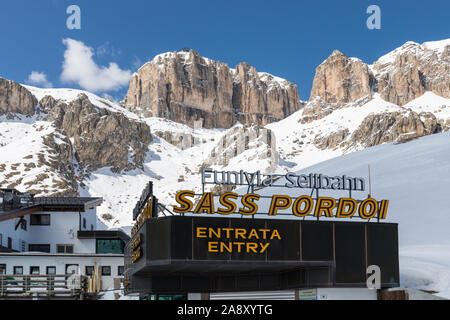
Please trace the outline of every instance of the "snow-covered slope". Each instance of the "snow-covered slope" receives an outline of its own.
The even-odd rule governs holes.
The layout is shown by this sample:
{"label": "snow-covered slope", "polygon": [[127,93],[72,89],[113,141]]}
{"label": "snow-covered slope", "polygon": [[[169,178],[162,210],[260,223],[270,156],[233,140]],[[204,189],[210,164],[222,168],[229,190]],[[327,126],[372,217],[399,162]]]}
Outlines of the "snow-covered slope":
{"label": "snow-covered slope", "polygon": [[88,96],[89,100],[95,105],[100,108],[104,108],[113,112],[119,112],[124,114],[128,117],[132,119],[138,119],[138,116],[128,110],[120,105],[116,102],[98,96],[88,91],[68,88],[40,88],[23,84],[22,84],[25,88],[29,90],[37,99],[39,101],[46,96],[52,96],[55,100],[60,100],[67,103],[72,101],[76,99],[80,94],[84,94]]}
{"label": "snow-covered slope", "polygon": [[[200,167],[207,161],[213,160],[211,153],[213,149],[220,151],[225,141],[227,146],[235,140],[233,136],[242,133],[243,126],[239,123],[229,129],[216,129],[194,128],[166,119],[153,117],[143,118],[125,109],[117,103],[82,90],[41,88],[26,86],[39,101],[47,95],[67,103],[77,99],[80,94],[85,94],[93,104],[99,108],[124,114],[128,118],[145,122],[151,129],[153,141],[149,145],[142,168],[129,171],[113,172],[110,167],[103,167],[89,173],[79,184],[78,191],[81,196],[98,196],[105,200],[97,210],[99,218],[109,227],[119,227],[132,225],[132,211],[143,189],[150,179],[155,183],[155,194],[162,204],[170,205],[174,203],[175,193],[181,189],[200,191]],[[28,155],[41,153],[47,157],[52,155],[40,142],[44,136],[50,133],[59,134],[51,122],[47,120],[45,113],[38,119],[15,115],[20,120],[8,120],[4,115],[0,120],[0,128],[4,128],[4,134],[0,139],[4,146],[0,148],[4,150],[12,150],[5,159],[5,172],[0,171],[0,179],[11,171],[9,166],[17,163],[24,166],[22,158]],[[210,165],[217,169],[233,170],[245,163],[252,163],[251,169],[266,172],[267,168],[273,168],[273,157],[266,157],[266,144],[255,137],[248,142],[251,148],[229,158],[230,162],[225,165]],[[45,167],[32,170],[28,173],[18,169],[18,182],[16,186],[19,190],[30,189],[24,184],[44,170],[50,176],[35,187],[48,186],[48,179],[54,179],[57,174],[50,168]],[[21,138],[21,147],[17,149],[15,136],[21,136],[18,132],[24,132]],[[215,156],[222,157],[220,152]]]}
{"label": "snow-covered slope", "polygon": [[332,149],[321,149],[316,146],[314,141],[322,137],[326,137],[341,130],[349,129],[348,137],[355,131],[364,119],[370,114],[377,114],[405,110],[394,104],[384,101],[376,94],[373,99],[363,105],[353,104],[348,104],[338,109],[321,119],[307,123],[300,123],[305,110],[300,110],[288,117],[278,122],[267,125],[266,127],[273,131],[277,139],[277,143],[280,155],[284,160],[292,163],[290,170],[300,169],[324,160],[339,156],[350,151],[357,150],[357,147],[351,149],[346,151],[340,148]]}
{"label": "snow-covered slope", "polygon": [[[436,68],[428,78],[436,77],[436,85],[402,106],[387,101],[375,84],[369,94],[348,103],[327,102],[317,97],[306,103],[301,102],[302,108],[285,119],[265,126],[271,131],[269,135],[260,134],[261,128],[244,128],[239,123],[229,129],[216,129],[194,128],[165,119],[153,117],[145,118],[125,108],[119,103],[82,90],[70,89],[39,88],[24,85],[39,101],[48,95],[67,104],[77,99],[83,93],[97,109],[80,115],[81,121],[89,122],[89,116],[103,108],[102,115],[115,113],[133,121],[148,124],[152,138],[145,141],[142,165],[130,171],[113,172],[109,166],[85,173],[83,163],[77,161],[74,135],[66,136],[65,129],[50,120],[53,109],[43,102],[33,117],[11,113],[0,116],[0,185],[14,187],[22,191],[34,191],[40,196],[57,193],[66,187],[74,188],[82,196],[97,196],[105,198],[98,210],[98,217],[109,227],[129,227],[132,223],[131,212],[142,190],[149,180],[154,182],[156,195],[161,203],[172,206],[177,191],[181,189],[200,191],[201,181],[200,168],[206,165],[218,170],[259,170],[263,173],[295,171],[366,176],[367,164],[371,165],[374,197],[391,199],[388,220],[400,223],[401,281],[406,286],[439,291],[442,295],[450,297],[450,237],[447,230],[450,225],[450,214],[446,206],[446,187],[450,181],[450,132],[450,106],[446,85],[450,80],[435,56],[446,57],[450,39],[419,44],[410,41],[380,58],[369,70],[378,76],[397,70],[403,53],[426,66]],[[266,73],[257,73],[261,80],[268,84],[268,91],[287,84],[285,80]],[[253,136],[243,150],[238,150],[237,142],[250,132]],[[128,149],[128,163],[133,161],[132,147]],[[154,62],[167,58],[170,53],[155,57]],[[260,193],[270,193],[277,189],[265,190]],[[426,134],[424,138],[408,141]],[[212,63],[210,59],[205,59],[206,64]],[[188,53],[181,53],[185,60]],[[349,58],[358,63],[358,58]],[[233,76],[238,71],[232,69]]]}
{"label": "snow-covered slope", "polygon": [[414,111],[419,113],[422,112],[432,112],[437,117],[442,119],[446,119],[450,118],[450,99],[439,96],[432,92],[428,91],[421,96],[411,101],[402,107],[409,108]]}
{"label": "snow-covered slope", "polygon": [[[131,119],[141,120],[148,124],[153,135],[153,140],[148,146],[149,150],[143,164],[143,170],[138,169],[116,173],[105,167],[92,172],[77,189],[81,196],[101,196],[105,200],[98,210],[99,217],[110,227],[126,226],[131,224],[131,212],[145,184],[151,179],[157,187],[155,192],[161,202],[167,205],[173,204],[175,191],[182,189],[200,190],[200,166],[210,160],[212,151],[223,142],[223,137],[236,135],[234,130],[194,128],[162,118],[143,118],[125,109],[117,103],[85,91],[72,89],[44,89],[26,86],[39,100],[48,94],[67,103],[74,100],[83,92],[95,106],[114,112],[122,113]],[[428,111],[444,119],[450,118],[450,100],[436,95],[431,92],[427,93],[403,107],[384,101],[376,93],[372,100],[346,104],[321,118],[310,122],[301,121],[304,113],[302,109],[283,120],[265,126],[274,133],[273,144],[279,154],[279,159],[274,166],[273,159],[262,157],[266,147],[257,140],[251,148],[232,158],[227,165],[212,165],[215,169],[234,170],[246,169],[252,171],[260,170],[264,172],[283,172],[297,170],[365,147],[353,144],[346,147],[339,145],[333,148],[319,148],[317,141],[344,130],[348,131],[343,143],[350,139],[351,135],[368,115],[404,111],[410,109],[416,112]],[[51,153],[47,147],[35,142],[51,132],[57,136],[59,132],[43,117],[33,119],[17,117],[23,121],[8,120],[3,116],[0,125],[4,130],[0,140],[3,145],[2,150],[14,149],[3,161],[7,167],[4,172],[0,172],[0,179],[10,172],[10,165],[24,162],[23,158],[34,152],[50,157]],[[21,172],[14,181],[18,190],[31,189],[25,184],[35,180],[43,169],[48,177],[36,185],[36,189],[43,186],[49,189],[55,184],[50,181],[57,181],[62,178],[45,165],[41,168],[32,168]],[[24,132],[21,138],[21,147],[17,149],[14,137],[18,136],[17,132]],[[19,151],[25,148],[24,152]]]}
{"label": "snow-covered slope", "polygon": [[[371,169],[372,196],[377,199],[390,199],[387,218],[386,222],[394,222],[399,224],[400,265],[401,285],[408,287],[429,290],[438,291],[438,295],[450,298],[450,210],[447,204],[449,197],[448,186],[450,182],[450,131],[420,138],[404,144],[395,144],[391,143],[377,146],[322,162],[299,171],[297,173],[321,173],[333,176],[342,174],[367,177],[369,164]],[[280,193],[276,188],[266,188],[257,193],[268,195]],[[282,193],[298,196],[298,190],[283,189]],[[338,193],[321,191],[321,195],[330,195],[340,197]],[[352,195],[357,198],[362,198],[368,196],[363,192]],[[284,180],[280,180],[277,184],[282,184]]]}
{"label": "snow-covered slope", "polygon": [[42,196],[40,191],[45,189],[51,192],[59,192],[59,186],[54,184],[61,179],[43,160],[49,160],[52,155],[53,151],[43,143],[43,138],[51,134],[58,136],[59,134],[49,122],[36,115],[30,118],[18,114],[14,119],[8,119],[4,116],[0,116],[0,151],[1,155],[0,168],[0,184],[4,187],[14,187],[20,190],[33,190],[37,195]]}

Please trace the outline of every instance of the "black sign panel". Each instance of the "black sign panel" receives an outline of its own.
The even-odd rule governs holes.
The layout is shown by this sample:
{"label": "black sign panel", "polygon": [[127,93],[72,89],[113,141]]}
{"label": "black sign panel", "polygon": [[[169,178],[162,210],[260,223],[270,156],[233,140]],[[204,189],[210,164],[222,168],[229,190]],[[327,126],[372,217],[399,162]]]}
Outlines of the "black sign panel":
{"label": "black sign panel", "polygon": [[[126,288],[126,292],[219,292],[249,290],[277,290],[281,289],[344,286],[356,286],[365,287],[367,266],[375,264],[380,266],[382,273],[382,287],[399,286],[397,224],[350,222],[286,220],[271,219],[227,218],[180,216],[148,218],[125,248],[125,276],[129,284]],[[134,261],[131,257],[136,256],[137,247],[141,248],[141,256]],[[143,243],[135,240],[140,236]]]}
{"label": "black sign panel", "polygon": [[301,224],[302,248],[302,258],[307,261],[329,261],[333,260],[333,223],[328,223],[309,221],[303,221]]}
{"label": "black sign panel", "polygon": [[[398,242],[397,225],[391,224],[386,224],[367,224],[367,244],[368,265],[377,265],[380,267],[382,284],[389,287],[399,282],[399,271],[398,248]],[[392,257],[398,257],[395,259]]]}
{"label": "black sign panel", "polygon": [[366,268],[367,270],[365,251],[365,228],[367,224],[358,224],[338,223],[334,225],[335,231],[335,249],[336,261],[340,261],[336,265],[336,283],[364,283],[366,280]]}

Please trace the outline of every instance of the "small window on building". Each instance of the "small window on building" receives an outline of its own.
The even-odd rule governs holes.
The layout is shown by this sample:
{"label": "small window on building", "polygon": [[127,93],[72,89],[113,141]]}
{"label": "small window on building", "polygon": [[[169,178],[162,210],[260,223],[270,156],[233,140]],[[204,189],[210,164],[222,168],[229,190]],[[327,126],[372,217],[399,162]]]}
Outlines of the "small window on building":
{"label": "small window on building", "polygon": [[6,274],[6,264],[0,264],[0,274]]}
{"label": "small window on building", "polygon": [[0,246],[4,245],[3,244],[2,237],[2,233],[0,233]]}
{"label": "small window on building", "polygon": [[12,249],[12,238],[10,237],[8,237],[7,247],[8,249]]}
{"label": "small window on building", "polygon": [[94,266],[85,266],[85,275],[90,276],[92,276],[94,272]]}
{"label": "small window on building", "polygon": [[101,272],[102,276],[111,276],[111,267],[109,266],[102,266],[101,268]]}
{"label": "small window on building", "polygon": [[96,244],[96,253],[106,253],[123,254],[125,245],[124,241],[123,241],[119,239],[97,239]]}
{"label": "small window on building", "polygon": [[50,214],[31,214],[30,217],[30,225],[50,225]]}
{"label": "small window on building", "polygon": [[41,252],[50,253],[50,244],[29,244],[29,251],[32,252]]}
{"label": "small window on building", "polygon": [[46,274],[49,275],[55,275],[56,273],[56,267],[54,266],[47,266],[46,269]]}
{"label": "small window on building", "polygon": [[74,252],[74,246],[71,244],[61,244],[56,246],[57,248],[57,253],[66,253],[70,254]]}
{"label": "small window on building", "polygon": [[118,266],[118,273],[117,271],[118,276],[122,276],[124,273],[124,266]]}
{"label": "small window on building", "polygon": [[21,229],[26,231],[27,229],[27,222],[26,220],[22,218],[22,221],[21,219],[20,225]]}
{"label": "small window on building", "polygon": [[13,269],[13,274],[16,275],[23,275],[23,266],[14,266]]}
{"label": "small window on building", "polygon": [[92,223],[90,226],[90,229],[91,231],[94,230],[94,227]]}
{"label": "small window on building", "polygon": [[39,275],[40,273],[40,267],[38,266],[31,266],[30,269],[30,274],[33,275]]}
{"label": "small window on building", "polygon": [[86,229],[86,218],[83,218],[83,229]]}
{"label": "small window on building", "polygon": [[24,240],[20,240],[20,242],[21,252],[25,252],[26,250],[26,242]]}

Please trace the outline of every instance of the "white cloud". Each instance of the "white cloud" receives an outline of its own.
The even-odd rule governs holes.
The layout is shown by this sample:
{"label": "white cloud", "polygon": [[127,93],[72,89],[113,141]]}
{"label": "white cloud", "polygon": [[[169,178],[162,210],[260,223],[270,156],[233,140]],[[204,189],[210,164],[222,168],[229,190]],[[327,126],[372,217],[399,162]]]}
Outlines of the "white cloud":
{"label": "white cloud", "polygon": [[44,72],[32,71],[32,72],[28,77],[28,78],[26,82],[31,85],[41,86],[42,87],[49,88],[53,87],[52,83],[47,80],[47,76]]}
{"label": "white cloud", "polygon": [[115,91],[128,84],[130,78],[132,74],[130,70],[122,70],[116,63],[112,62],[109,63],[108,67],[103,66],[99,66],[93,61],[94,50],[83,43],[83,42],[68,38],[63,40],[63,44],[67,47],[64,54],[63,69],[61,76],[61,81],[67,83],[75,83],[87,90],[95,92],[102,91]]}

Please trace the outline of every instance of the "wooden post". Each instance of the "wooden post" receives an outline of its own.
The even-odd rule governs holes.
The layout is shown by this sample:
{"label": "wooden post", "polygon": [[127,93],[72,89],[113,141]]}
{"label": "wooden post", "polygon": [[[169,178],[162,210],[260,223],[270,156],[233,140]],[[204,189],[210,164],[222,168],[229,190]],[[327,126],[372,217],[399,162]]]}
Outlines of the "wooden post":
{"label": "wooden post", "polygon": [[97,281],[97,289],[96,293],[97,292],[101,291],[101,267],[99,266],[98,265]]}

